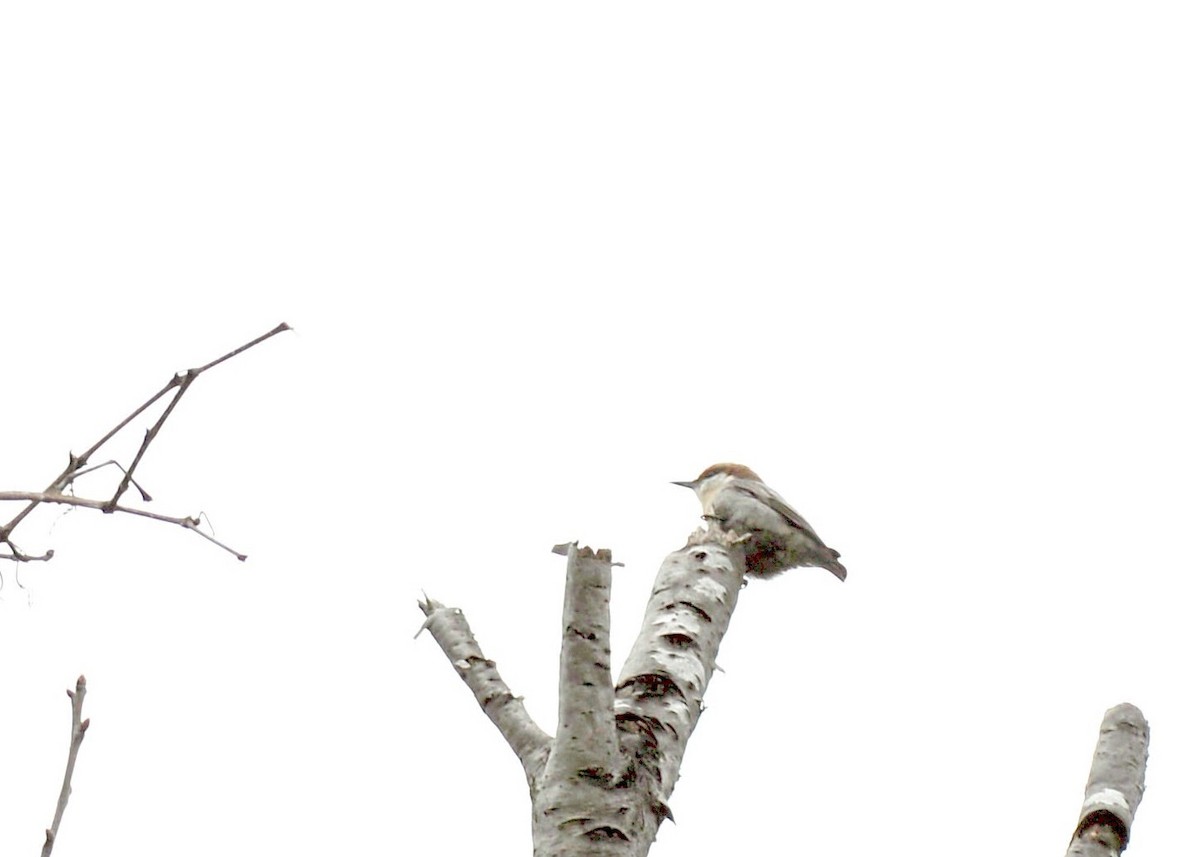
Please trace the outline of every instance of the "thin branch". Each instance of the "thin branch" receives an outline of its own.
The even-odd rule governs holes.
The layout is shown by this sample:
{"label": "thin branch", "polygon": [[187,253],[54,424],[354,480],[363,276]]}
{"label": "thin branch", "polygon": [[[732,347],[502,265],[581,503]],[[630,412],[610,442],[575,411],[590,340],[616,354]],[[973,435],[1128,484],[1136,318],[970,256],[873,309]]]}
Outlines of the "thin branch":
{"label": "thin branch", "polygon": [[109,503],[110,509],[114,508],[131,481],[133,473],[164,423],[189,387],[202,373],[237,355],[259,343],[279,333],[291,329],[286,323],[282,323],[271,331],[198,368],[188,370],[186,373],[176,375],[172,381],[178,387],[178,391],[152,428],[147,431],[140,448]]}
{"label": "thin branch", "polygon": [[[51,549],[40,555],[29,555],[22,552],[17,548],[15,544],[9,541],[8,544],[12,553],[0,553],[0,560],[10,560],[16,562],[48,561],[52,559],[55,552]],[[0,579],[0,588],[2,588],[2,579]]]}
{"label": "thin branch", "polygon": [[427,629],[462,679],[469,687],[483,711],[499,730],[521,762],[530,786],[543,774],[552,739],[536,725],[526,710],[521,698],[514,695],[501,677],[495,663],[485,657],[461,610],[447,607],[434,599],[427,597],[417,604],[427,617],[416,635]]}
{"label": "thin branch", "polygon": [[103,511],[110,512],[115,509],[119,500],[129,486],[133,473],[137,467],[161,428],[176,406],[196,376],[190,371],[182,376],[176,375],[176,379],[183,378],[179,383],[177,391],[152,427],[146,431],[142,442],[130,466],[125,472],[119,485],[111,498],[105,506]]}
{"label": "thin branch", "polygon": [[197,376],[206,371],[264,341],[282,332],[293,329],[286,323],[280,323],[276,328],[252,340],[199,368],[190,371]]}
{"label": "thin branch", "polygon": [[[231,553],[243,562],[248,556],[228,546],[198,528],[200,523],[199,516],[170,516],[133,507],[119,506],[109,506],[110,502],[59,493],[0,491],[0,501],[23,500],[33,503],[55,504],[95,509],[108,513],[121,512],[183,527],[190,530]],[[11,559],[18,561],[49,560],[53,555],[53,550],[40,557],[32,557],[19,553],[10,540],[9,545],[16,555],[0,554],[0,558]]]}
{"label": "thin branch", "polygon": [[[173,376],[167,384],[105,434],[80,456],[70,455],[68,465],[43,492],[0,492],[0,500],[24,500],[28,503],[11,521],[0,527],[0,543],[8,546],[12,553],[0,554],[0,558],[19,562],[50,559],[51,551],[38,558],[24,554],[10,541],[14,529],[41,503],[63,503],[98,509],[107,513],[121,511],[180,525],[194,530],[232,553],[240,559],[245,559],[245,555],[231,549],[195,528],[199,523],[195,518],[163,516],[118,505],[121,497],[132,483],[148,501],[150,496],[132,479],[134,472],[153,441],[184,393],[201,374],[267,339],[292,328],[285,323],[202,366]],[[91,456],[123,429],[171,390],[176,393],[153,426],[147,431],[131,465],[124,472],[121,482],[111,498],[104,502],[71,497],[62,493],[77,477],[92,469],[86,467]]]}
{"label": "thin branch", "polygon": [[79,749],[90,723],[90,719],[82,719],[82,711],[83,701],[86,694],[86,678],[80,674],[74,691],[68,689],[67,693],[72,701],[72,729],[69,753],[62,787],[51,827],[46,830],[46,836],[41,857],[50,857],[67,803],[71,793],[71,782]]}
{"label": "thin branch", "polygon": [[238,560],[243,562],[247,559],[247,555],[237,551],[215,538],[214,536],[199,529],[199,517],[184,519],[182,525],[193,532],[221,548],[234,555]]}
{"label": "thin branch", "polygon": [[[113,459],[111,459],[102,463],[90,466],[79,470],[74,473],[70,480],[71,484],[81,476],[94,472],[111,465],[117,467],[124,475],[128,472],[120,463]],[[129,482],[138,490],[144,502],[152,502],[153,498],[149,494],[137,481],[131,478]],[[67,486],[63,486],[64,491]]]}

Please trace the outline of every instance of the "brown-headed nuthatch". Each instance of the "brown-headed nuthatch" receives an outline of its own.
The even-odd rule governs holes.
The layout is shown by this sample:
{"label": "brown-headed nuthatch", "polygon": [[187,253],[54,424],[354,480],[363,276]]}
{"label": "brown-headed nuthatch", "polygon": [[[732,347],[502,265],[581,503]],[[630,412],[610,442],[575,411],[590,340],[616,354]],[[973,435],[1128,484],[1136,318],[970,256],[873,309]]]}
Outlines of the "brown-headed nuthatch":
{"label": "brown-headed nuthatch", "polygon": [[672,483],[693,489],[699,498],[705,519],[715,521],[726,531],[748,537],[745,546],[747,574],[767,578],[796,566],[813,566],[827,569],[843,581],[848,573],[838,559],[839,553],[825,545],[809,524],[749,468],[741,464],[720,463],[707,467],[695,481]]}

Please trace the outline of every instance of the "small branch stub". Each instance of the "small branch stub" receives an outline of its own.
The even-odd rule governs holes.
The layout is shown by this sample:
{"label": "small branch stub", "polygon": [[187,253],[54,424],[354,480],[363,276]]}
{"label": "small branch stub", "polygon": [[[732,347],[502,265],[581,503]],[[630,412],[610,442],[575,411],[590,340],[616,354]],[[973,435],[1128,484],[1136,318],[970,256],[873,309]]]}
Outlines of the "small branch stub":
{"label": "small branch stub", "polygon": [[1148,754],[1149,726],[1137,706],[1125,703],[1108,710],[1103,719],[1079,819],[1067,857],[1096,857],[1121,853],[1128,844],[1135,814],[1144,793],[1145,773]]}

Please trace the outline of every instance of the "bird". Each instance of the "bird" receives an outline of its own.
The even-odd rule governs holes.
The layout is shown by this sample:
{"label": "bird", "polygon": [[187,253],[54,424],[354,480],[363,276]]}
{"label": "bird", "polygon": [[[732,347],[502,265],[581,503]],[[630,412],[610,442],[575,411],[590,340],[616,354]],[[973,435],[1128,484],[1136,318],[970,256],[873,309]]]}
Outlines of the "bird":
{"label": "bird", "polygon": [[848,572],[839,559],[839,552],[827,546],[808,523],[752,470],[743,464],[719,463],[706,468],[695,480],[671,483],[692,489],[700,499],[704,519],[717,522],[722,529],[745,537],[746,574],[767,579],[795,566],[823,567],[844,582]]}

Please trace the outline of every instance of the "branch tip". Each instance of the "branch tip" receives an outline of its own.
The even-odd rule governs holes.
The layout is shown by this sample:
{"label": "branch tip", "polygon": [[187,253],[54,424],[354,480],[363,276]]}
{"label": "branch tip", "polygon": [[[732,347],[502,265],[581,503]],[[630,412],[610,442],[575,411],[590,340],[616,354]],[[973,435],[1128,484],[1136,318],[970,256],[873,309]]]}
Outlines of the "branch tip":
{"label": "branch tip", "polygon": [[62,786],[51,826],[46,829],[46,838],[42,852],[42,857],[50,857],[59,827],[72,790],[71,783],[78,752],[90,723],[90,718],[81,720],[82,707],[86,690],[86,677],[81,674],[77,680],[75,690],[66,689],[72,701],[72,734]]}

